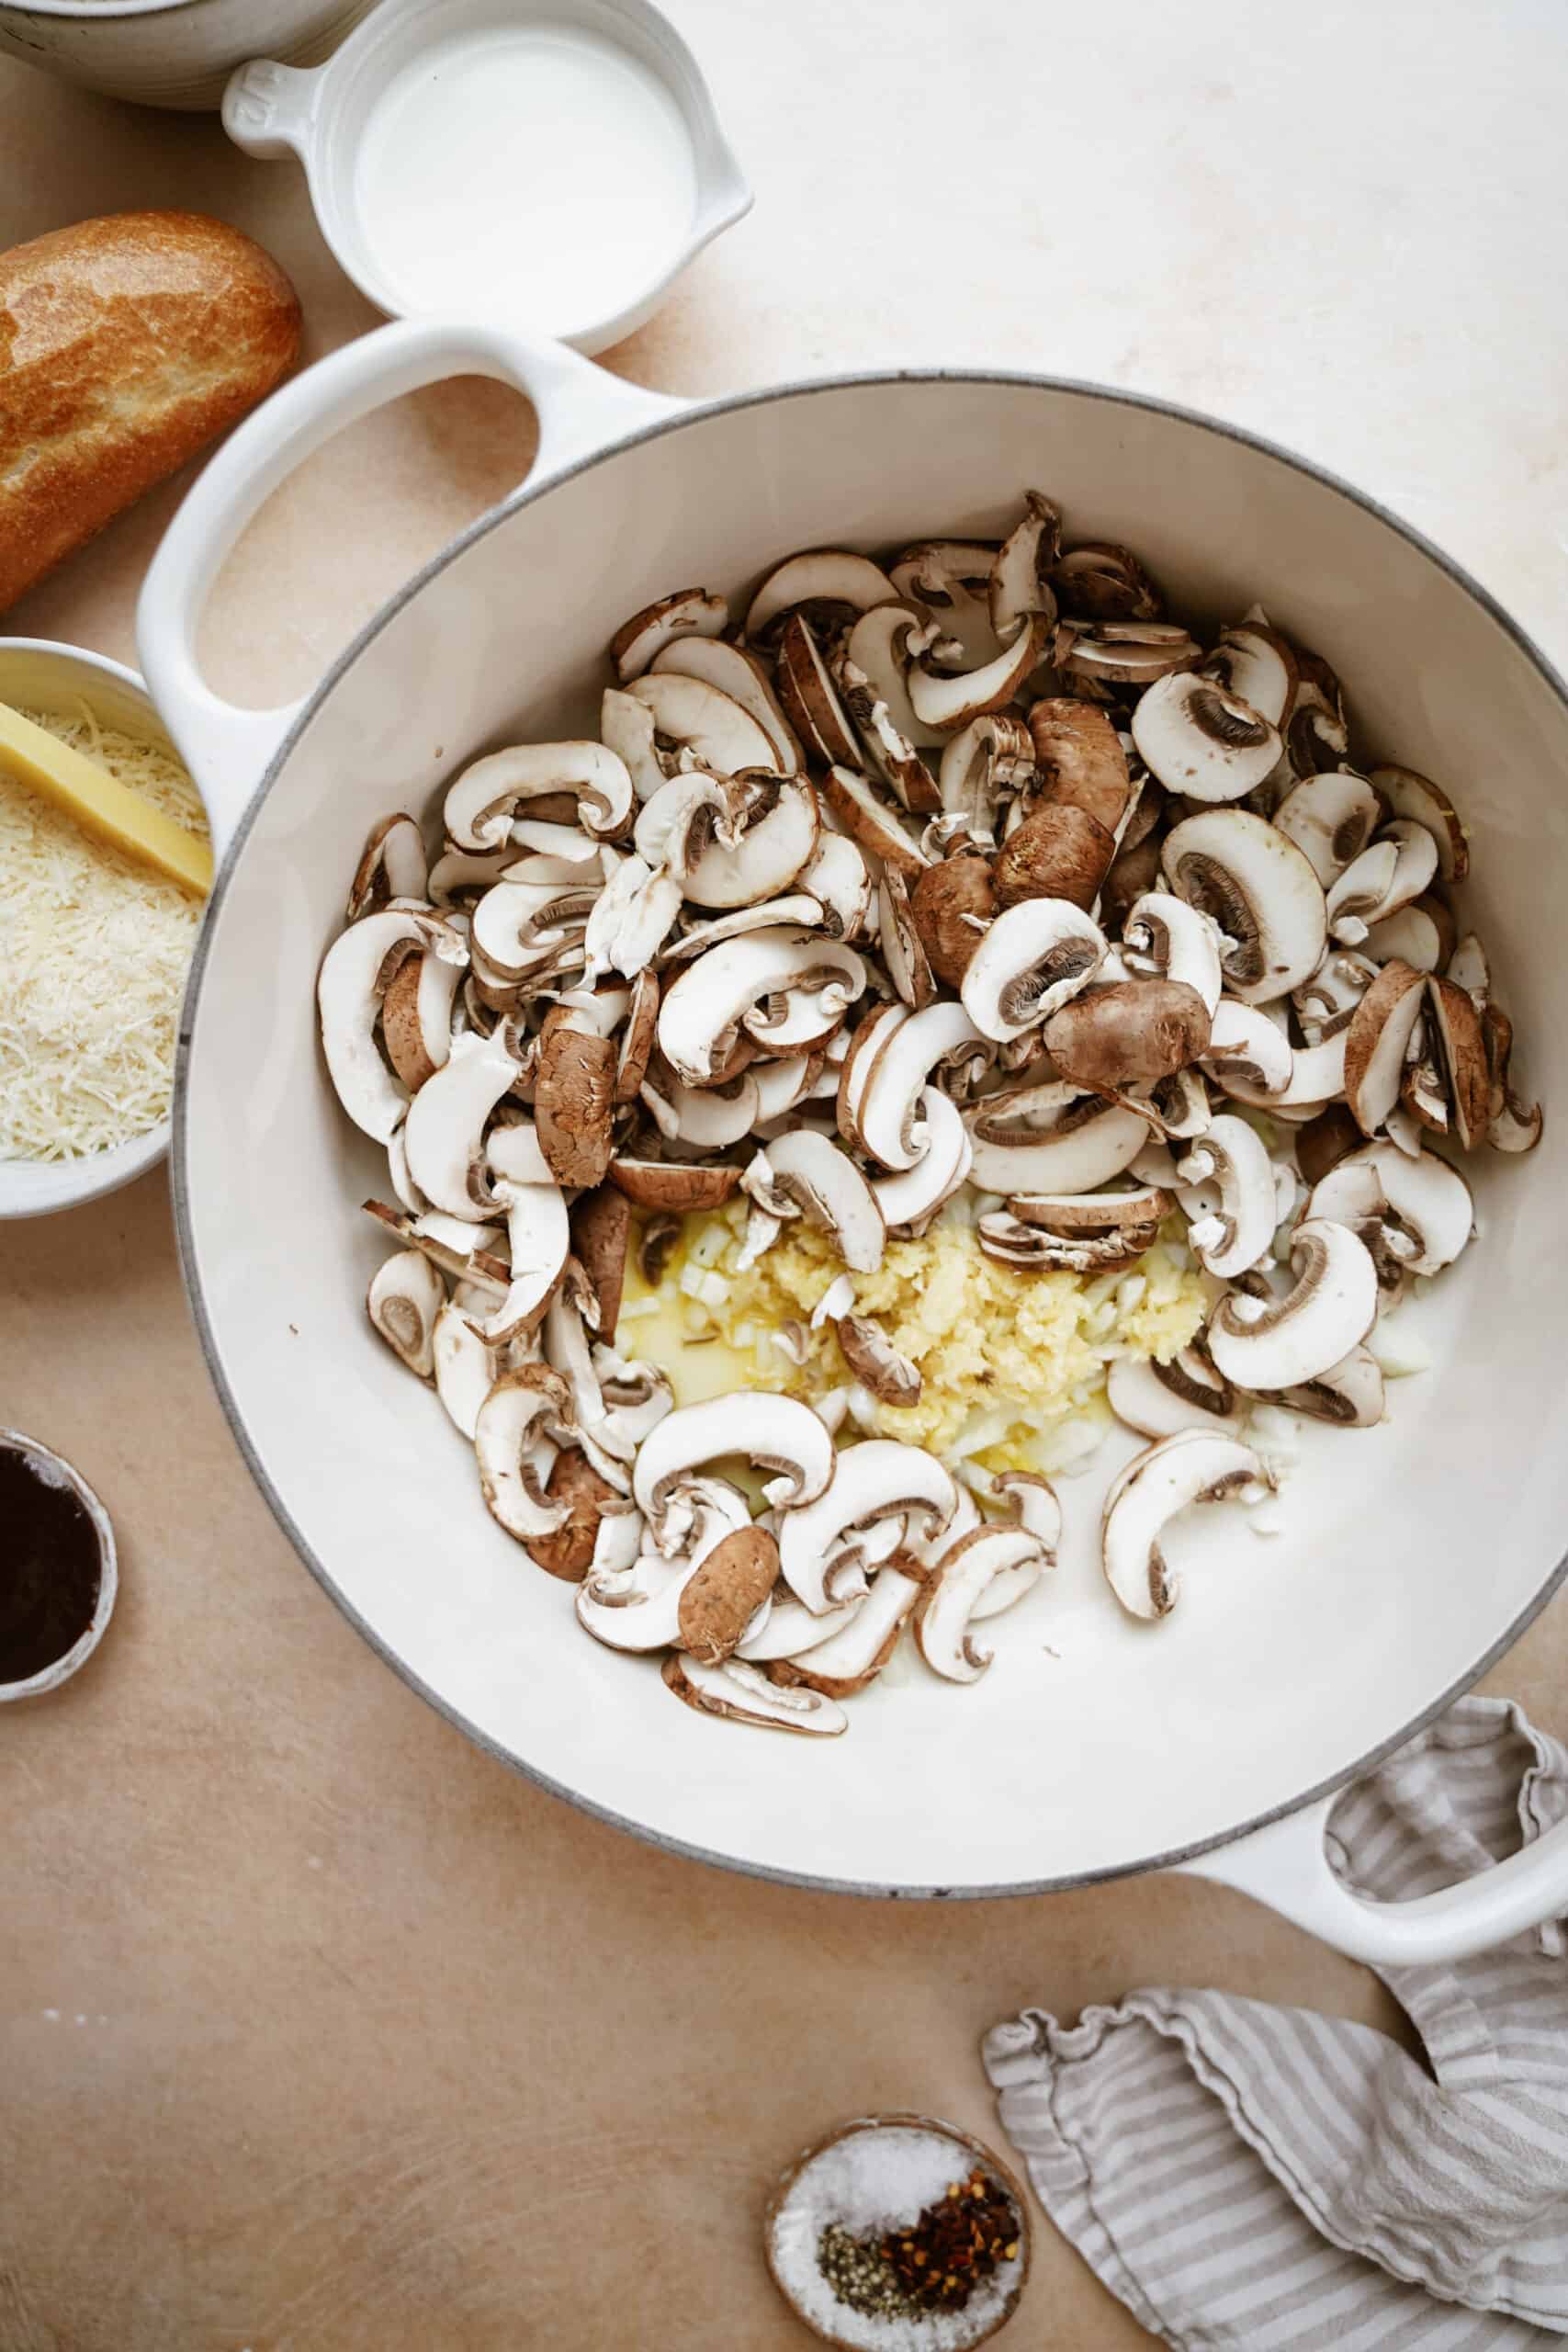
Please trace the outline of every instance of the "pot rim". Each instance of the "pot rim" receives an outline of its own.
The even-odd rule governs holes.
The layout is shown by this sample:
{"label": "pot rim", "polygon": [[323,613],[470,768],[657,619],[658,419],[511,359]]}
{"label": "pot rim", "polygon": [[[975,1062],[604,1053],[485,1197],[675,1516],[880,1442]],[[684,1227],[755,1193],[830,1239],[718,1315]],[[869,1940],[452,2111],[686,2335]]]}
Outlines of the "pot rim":
{"label": "pot rim", "polygon": [[[1530,1600],[1479,1657],[1432,1702],[1344,1767],[1291,1799],[1245,1817],[1222,1831],[1126,1861],[1044,1878],[953,1886],[846,1879],[745,1860],[650,1827],[584,1795],[502,1746],[433,1689],[354,1608],[295,1522],[249,1436],[243,1415],[229,1386],[204,1299],[191,1226],[186,1081],[194,1025],[215,913],[226,897],[252,827],[308,725],[365,650],[429,582],[518,511],[621,451],[718,415],[821,392],[902,384],[993,385],[1052,392],[1153,413],[1260,452],[1350,503],[1393,532],[1455,582],[1523,653],[1568,715],[1568,682],[1518,623],[1470,571],[1414,526],[1333,471],[1268,436],[1180,402],[1088,379],[1007,369],[914,368],[854,371],[788,380],[754,390],[694,401],[678,414],[631,429],[536,481],[529,480],[462,531],[405,582],[352,639],[305,700],[246,805],[214,881],[189,971],[175,1061],[170,1178],[179,1263],[204,1359],[232,1436],[273,1517],[310,1574],[377,1656],[414,1692],[484,1752],[580,1811],[660,1850],[742,1875],[814,1892],[892,1899],[998,1899],[1064,1892],[1168,1869],[1216,1851],[1333,1795],[1373,1769],[1436,1720],[1512,1648],[1568,1577],[1568,1551],[1563,1552]],[[126,13],[145,0],[124,0]]]}

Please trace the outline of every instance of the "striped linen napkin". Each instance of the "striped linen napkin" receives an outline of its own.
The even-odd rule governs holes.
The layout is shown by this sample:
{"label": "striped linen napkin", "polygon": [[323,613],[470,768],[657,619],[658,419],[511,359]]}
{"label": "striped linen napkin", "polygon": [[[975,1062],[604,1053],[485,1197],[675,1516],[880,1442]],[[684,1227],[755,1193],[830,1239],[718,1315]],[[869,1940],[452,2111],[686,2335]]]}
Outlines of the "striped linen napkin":
{"label": "striped linen napkin", "polygon": [[[1070,2029],[1037,2010],[995,2028],[983,2048],[1003,2122],[1051,2219],[1147,2330],[1183,2352],[1522,2352],[1568,2332],[1568,1955],[1561,1923],[1462,1962],[1380,1971],[1418,2032],[1431,2072],[1375,2029],[1217,1993],[1152,1989],[1089,2011]],[[1431,1892],[1517,1849],[1568,1813],[1568,1751],[1535,1730],[1510,1702],[1470,1697],[1342,1796],[1329,1819],[1328,1856],[1340,1879],[1363,1894],[1393,1901]]]}

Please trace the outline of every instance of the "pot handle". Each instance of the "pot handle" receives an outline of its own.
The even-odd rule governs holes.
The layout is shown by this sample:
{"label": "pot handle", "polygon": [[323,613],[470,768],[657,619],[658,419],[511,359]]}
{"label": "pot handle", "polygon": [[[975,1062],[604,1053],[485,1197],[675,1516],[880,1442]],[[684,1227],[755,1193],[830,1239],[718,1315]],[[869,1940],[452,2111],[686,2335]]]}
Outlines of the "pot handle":
{"label": "pot handle", "polygon": [[1380,1966],[1404,1966],[1449,1962],[1486,1951],[1568,1911],[1568,1820],[1546,1830],[1520,1851],[1461,1882],[1426,1895],[1396,1903],[1379,1903],[1352,1893],[1329,1868],[1324,1835],[1334,1801],[1332,1794],[1229,1844],[1174,1866],[1180,1871],[1227,1884],[1265,1905],[1351,1958]]}
{"label": "pot handle", "polygon": [[688,404],[626,382],[558,344],[497,323],[412,319],[387,325],[346,345],[295,378],[239,426],[191,488],[161,542],[142,586],[136,615],[140,662],[150,691],[206,802],[217,856],[221,857],[271,760],[310,699],[262,711],[240,708],[212,692],[201,676],[195,646],[201,614],[221,566],[243,529],[273,491],[310,455],[340,430],[390,400],[447,378],[472,373],[508,382],[529,397],[538,416],[539,446],[529,480],[552,475],[640,425],[678,414]]}

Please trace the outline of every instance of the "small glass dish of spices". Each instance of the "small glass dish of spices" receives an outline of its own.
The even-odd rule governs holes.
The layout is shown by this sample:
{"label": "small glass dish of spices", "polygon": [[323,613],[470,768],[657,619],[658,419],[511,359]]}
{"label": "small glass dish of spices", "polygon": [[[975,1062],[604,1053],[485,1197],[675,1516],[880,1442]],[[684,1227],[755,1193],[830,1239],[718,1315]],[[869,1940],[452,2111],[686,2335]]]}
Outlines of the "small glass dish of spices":
{"label": "small glass dish of spices", "polygon": [[1029,2268],[1029,2233],[1022,2193],[1014,2177],[987,2148],[955,2126],[912,2114],[895,2114],[850,2120],[803,2154],[784,2175],[770,2203],[764,2226],[766,2261],[776,2286],[803,2323],[828,2344],[847,2347],[880,2347],[880,2352],[964,2352],[996,2335],[1016,2310]]}
{"label": "small glass dish of spices", "polygon": [[118,1587],[116,1545],[108,1517],[95,1493],[71,1466],[50,1450],[16,1430],[0,1429],[0,1703],[52,1691],[74,1674],[96,1647],[112,1612]]}

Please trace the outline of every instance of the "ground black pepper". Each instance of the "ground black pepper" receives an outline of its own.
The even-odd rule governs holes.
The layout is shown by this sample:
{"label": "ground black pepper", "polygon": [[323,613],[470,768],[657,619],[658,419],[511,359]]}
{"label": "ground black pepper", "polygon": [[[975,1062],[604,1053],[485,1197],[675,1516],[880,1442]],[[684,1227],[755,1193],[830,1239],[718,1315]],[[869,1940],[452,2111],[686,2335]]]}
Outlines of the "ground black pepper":
{"label": "ground black pepper", "polygon": [[911,2318],[937,2309],[963,2310],[980,2282],[1019,2254],[1019,2220],[1010,2197],[977,2166],[965,2180],[950,2183],[943,2199],[927,2207],[916,2222],[889,2234],[858,2239],[836,2222],[823,2230],[818,2248],[818,2266],[840,2301],[867,2316]]}
{"label": "ground black pepper", "polygon": [[9,1446],[0,1446],[0,1683],[21,1681],[38,1674],[64,1656],[91,1624],[100,1593],[101,1558],[97,1531],[79,1496],[68,1486],[48,1484],[27,1456]]}

